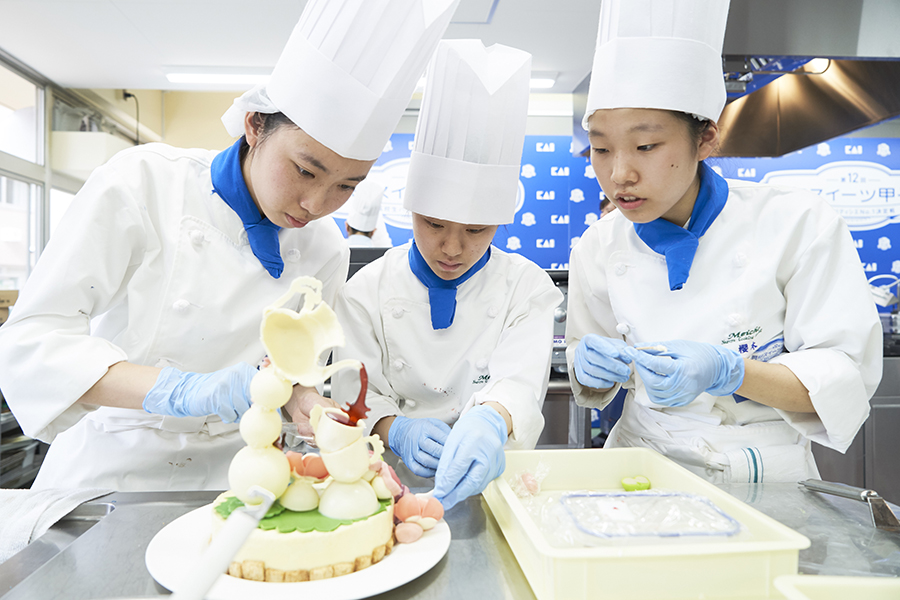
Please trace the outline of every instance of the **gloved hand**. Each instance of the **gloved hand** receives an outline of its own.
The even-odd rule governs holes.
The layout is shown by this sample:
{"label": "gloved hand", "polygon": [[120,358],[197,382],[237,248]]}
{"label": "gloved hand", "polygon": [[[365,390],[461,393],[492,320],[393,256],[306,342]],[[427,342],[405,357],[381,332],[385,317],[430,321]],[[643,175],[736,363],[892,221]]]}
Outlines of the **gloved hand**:
{"label": "gloved hand", "polygon": [[413,473],[421,477],[434,477],[439,463],[445,443],[451,430],[449,426],[439,419],[429,418],[409,418],[401,416],[397,416],[392,423],[388,433],[388,443],[390,448],[404,463]]}
{"label": "gloved hand", "polygon": [[156,382],[143,400],[143,409],[150,413],[180,417],[218,415],[226,423],[237,422],[250,407],[250,382],[258,370],[245,363],[239,363],[225,369],[206,374],[180,371],[172,367],[165,367],[159,375]]}
{"label": "gloved hand", "polygon": [[706,392],[716,396],[732,395],[742,384],[744,377],[744,363],[740,354],[724,347],[708,343],[683,340],[660,342],[667,350],[659,355],[656,351],[643,351],[630,348],[629,352],[634,359],[636,370],[640,375],[652,402],[666,406],[683,406],[694,400],[699,394]]}
{"label": "gloved hand", "polygon": [[601,389],[611,388],[617,383],[625,383],[631,375],[631,369],[627,366],[632,360],[627,351],[628,345],[622,340],[604,337],[594,334],[588,334],[581,339],[576,347],[574,357],[574,370],[577,381],[584,386]]}
{"label": "gloved hand", "polygon": [[505,467],[505,456],[503,448],[508,438],[506,421],[497,411],[488,406],[478,405],[466,412],[454,425],[447,440],[435,478],[434,497],[439,500],[446,510],[468,497],[482,492],[492,480],[501,474]]}

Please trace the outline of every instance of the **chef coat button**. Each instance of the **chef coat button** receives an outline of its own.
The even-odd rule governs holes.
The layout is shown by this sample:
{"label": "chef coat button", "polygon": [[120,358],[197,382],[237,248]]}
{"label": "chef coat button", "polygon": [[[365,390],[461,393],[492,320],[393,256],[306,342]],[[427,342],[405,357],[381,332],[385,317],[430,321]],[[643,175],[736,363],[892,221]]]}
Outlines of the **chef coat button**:
{"label": "chef coat button", "polygon": [[479,359],[476,363],[476,368],[480,370],[484,370],[486,369],[488,365],[488,361],[485,359]]}
{"label": "chef coat button", "polygon": [[620,276],[624,276],[627,271],[627,265],[623,263],[617,263],[615,266],[615,273]]}
{"label": "chef coat button", "polygon": [[203,232],[198,230],[192,230],[189,235],[192,244],[196,247],[203,245],[206,240],[206,238]]}
{"label": "chef coat button", "polygon": [[392,311],[392,315],[394,318],[398,318],[398,319],[402,317],[404,313],[403,309],[399,307],[395,307]]}
{"label": "chef coat button", "polygon": [[742,318],[740,314],[735,313],[728,316],[726,321],[729,327],[736,327],[740,325],[742,321]]}
{"label": "chef coat button", "polygon": [[494,318],[498,316],[499,312],[499,310],[496,306],[492,306],[488,309],[488,313],[487,313],[490,318]]}
{"label": "chef coat button", "polygon": [[621,334],[624,335],[628,334],[630,331],[630,327],[628,324],[624,323],[619,323],[616,327],[616,331]]}
{"label": "chef coat button", "polygon": [[392,363],[394,370],[401,370],[403,367],[403,362],[399,359],[395,359]]}
{"label": "chef coat button", "polygon": [[175,311],[182,312],[187,310],[190,306],[190,302],[184,299],[179,299],[173,303],[172,307]]}
{"label": "chef coat button", "polygon": [[742,253],[737,253],[734,257],[733,262],[734,266],[738,268],[743,268],[747,266],[748,260],[746,255]]}
{"label": "chef coat button", "polygon": [[285,257],[288,261],[293,262],[297,262],[301,259],[301,254],[299,250],[295,248],[291,248],[285,253]]}

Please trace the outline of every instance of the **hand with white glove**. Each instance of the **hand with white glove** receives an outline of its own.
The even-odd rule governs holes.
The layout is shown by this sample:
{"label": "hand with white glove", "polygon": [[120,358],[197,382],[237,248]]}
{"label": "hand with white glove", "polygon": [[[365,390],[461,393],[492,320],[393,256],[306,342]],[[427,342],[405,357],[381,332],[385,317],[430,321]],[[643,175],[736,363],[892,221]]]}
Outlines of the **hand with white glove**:
{"label": "hand with white glove", "polygon": [[434,477],[446,442],[451,431],[449,426],[439,419],[429,418],[409,418],[398,415],[391,424],[388,434],[388,444],[391,449],[413,473],[421,477]]}
{"label": "hand with white glove", "polygon": [[241,417],[250,407],[250,383],[258,370],[245,363],[239,363],[234,366],[207,374],[180,371],[172,367],[166,367],[160,373],[154,385],[143,400],[143,407],[147,412],[178,417],[218,415],[224,422],[229,423],[239,421]]}
{"label": "hand with white glove", "polygon": [[628,349],[634,360],[636,369],[642,380],[650,398],[654,403],[666,406],[683,406],[693,401],[699,394],[706,392],[715,396],[731,395],[742,385],[744,377],[744,363],[740,354],[725,347],[708,343],[683,340],[660,342],[666,351]]}
{"label": "hand with white glove", "polygon": [[468,497],[482,492],[492,480],[501,475],[505,467],[505,456],[503,448],[508,438],[507,422],[496,410],[488,406],[478,405],[466,412],[454,425],[447,440],[435,478],[434,497],[439,500],[446,510]]}
{"label": "hand with white glove", "polygon": [[573,365],[576,378],[581,385],[598,389],[610,389],[617,383],[625,383],[631,375],[631,369],[627,366],[633,360],[628,352],[628,346],[623,340],[604,337],[594,334],[587,334],[578,343],[575,350]]}

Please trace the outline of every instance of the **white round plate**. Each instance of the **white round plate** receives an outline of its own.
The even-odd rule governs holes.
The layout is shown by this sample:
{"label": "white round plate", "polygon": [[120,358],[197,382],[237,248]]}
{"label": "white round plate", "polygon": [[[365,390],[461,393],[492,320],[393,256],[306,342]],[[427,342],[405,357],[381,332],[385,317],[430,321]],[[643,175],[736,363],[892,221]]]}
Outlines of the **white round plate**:
{"label": "white round plate", "polygon": [[[391,553],[378,563],[360,571],[330,579],[307,582],[287,583],[267,583],[239,579],[224,574],[218,578],[206,596],[206,600],[244,600],[251,598],[270,600],[286,600],[326,598],[330,600],[356,600],[392,590],[422,575],[438,563],[448,550],[451,538],[449,526],[442,520],[413,544],[395,544]],[[191,576],[192,570],[207,546],[211,528],[211,504],[194,510],[180,517],[160,530],[149,543],[145,556],[146,566],[152,577],[161,585],[170,590],[177,590],[184,579]]]}

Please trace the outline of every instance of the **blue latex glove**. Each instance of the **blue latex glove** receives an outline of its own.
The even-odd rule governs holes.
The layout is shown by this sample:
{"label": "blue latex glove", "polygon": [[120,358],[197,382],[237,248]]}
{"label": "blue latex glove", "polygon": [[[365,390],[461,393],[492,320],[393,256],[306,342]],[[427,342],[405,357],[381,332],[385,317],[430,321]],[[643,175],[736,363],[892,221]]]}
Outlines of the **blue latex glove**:
{"label": "blue latex glove", "polygon": [[479,405],[466,412],[454,425],[447,440],[435,479],[434,497],[440,501],[446,510],[468,497],[482,492],[492,480],[501,474],[505,467],[505,456],[503,448],[508,438],[506,422],[500,414],[489,406]]}
{"label": "blue latex glove", "polygon": [[629,350],[650,398],[654,403],[666,406],[682,406],[691,402],[703,391],[716,396],[732,395],[741,385],[744,378],[744,363],[740,354],[724,347],[708,343],[682,340],[674,340],[658,343],[666,348],[666,352]]}
{"label": "blue latex glove", "polygon": [[224,422],[229,423],[239,421],[241,417],[250,407],[250,381],[259,371],[245,363],[239,363],[228,368],[206,374],[180,371],[172,367],[167,367],[162,370],[156,382],[143,400],[143,407],[147,412],[178,417],[218,415]]}
{"label": "blue latex glove", "polygon": [[588,334],[580,340],[575,350],[573,365],[576,378],[579,383],[584,386],[600,389],[612,388],[616,383],[625,383],[631,375],[631,369],[627,366],[632,360],[628,350],[628,346],[623,340],[604,337],[594,334]]}
{"label": "blue latex glove", "polygon": [[421,477],[434,477],[446,441],[451,430],[449,426],[439,419],[429,418],[409,418],[401,416],[397,416],[392,423],[388,433],[388,443],[390,448],[404,463],[413,473]]}

